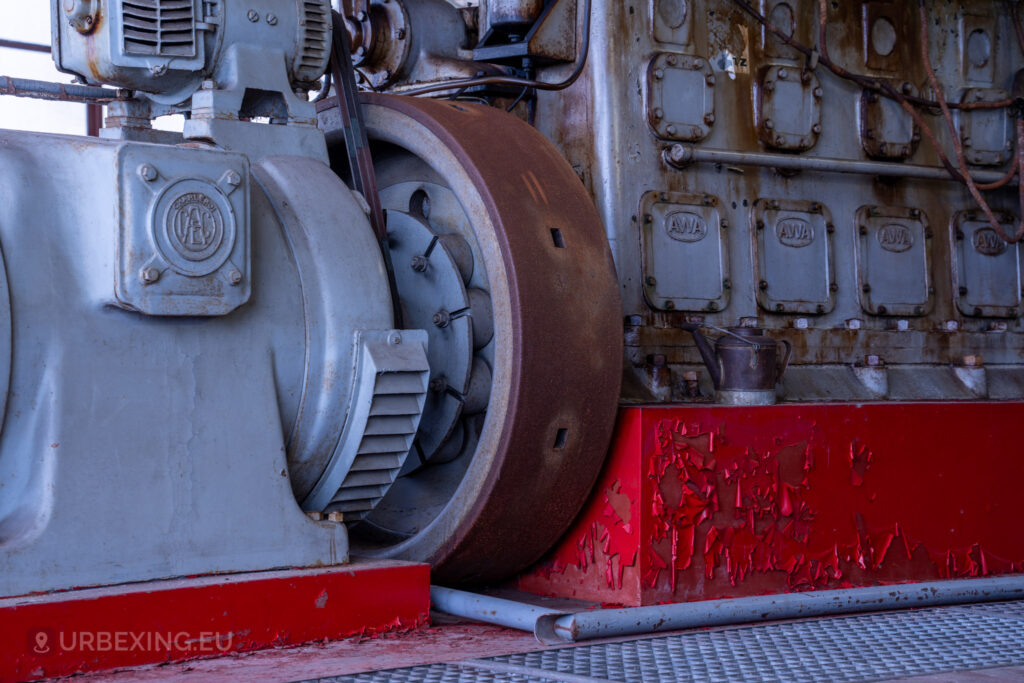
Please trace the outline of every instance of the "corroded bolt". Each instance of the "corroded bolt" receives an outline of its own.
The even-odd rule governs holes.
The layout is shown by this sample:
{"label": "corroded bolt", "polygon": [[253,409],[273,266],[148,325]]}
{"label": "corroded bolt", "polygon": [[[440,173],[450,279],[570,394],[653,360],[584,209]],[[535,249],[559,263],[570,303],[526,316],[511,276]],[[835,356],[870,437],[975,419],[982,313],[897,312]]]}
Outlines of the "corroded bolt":
{"label": "corroded bolt", "polygon": [[404,28],[400,28],[396,30],[395,35],[396,39],[401,40],[405,39],[406,35],[406,31]]}
{"label": "corroded bolt", "polygon": [[765,120],[763,125],[766,130],[773,130],[774,128],[774,123],[772,119],[769,118]]}
{"label": "corroded bolt", "polygon": [[153,284],[159,280],[161,275],[159,269],[152,267],[145,267],[140,274],[141,279],[144,284]]}
{"label": "corroded bolt", "polygon": [[650,287],[654,287],[657,285],[657,281],[655,277],[651,276],[647,276],[645,280],[645,283]]}
{"label": "corroded bolt", "polygon": [[209,79],[205,79],[201,84],[201,90],[216,90],[216,81]]}
{"label": "corroded bolt", "polygon": [[344,512],[332,511],[334,512],[328,512],[326,516],[327,521],[331,522],[340,523],[344,521]]}
{"label": "corroded bolt", "polygon": [[665,157],[668,162],[675,165],[679,165],[687,162],[690,156],[686,147],[678,143],[672,145],[665,150]]}
{"label": "corroded bolt", "polygon": [[653,75],[656,80],[660,80],[664,77],[664,73],[663,69],[658,68],[654,70]]}
{"label": "corroded bolt", "polygon": [[703,118],[704,122],[709,125],[713,124],[715,121],[715,114],[709,112],[709,113],[705,114]]}
{"label": "corroded bolt", "polygon": [[714,86],[716,82],[716,79],[714,75],[707,75],[705,79],[707,85],[710,86]]}
{"label": "corroded bolt", "polygon": [[768,289],[768,282],[764,280],[760,280],[758,284],[760,290],[764,291]]}
{"label": "corroded bolt", "polygon": [[675,306],[674,302],[670,300],[666,300],[663,305],[663,307],[667,310],[674,310]]}
{"label": "corroded bolt", "polygon": [[436,326],[444,328],[450,323],[451,317],[449,312],[443,309],[441,309],[433,315],[432,320]]}
{"label": "corroded bolt", "polygon": [[883,360],[880,356],[874,354],[865,356],[865,365],[869,367],[878,367],[885,364]]}
{"label": "corroded bolt", "polygon": [[670,124],[670,125],[667,126],[666,131],[669,135],[675,135],[677,131],[676,126]]}
{"label": "corroded bolt", "polygon": [[775,138],[775,144],[780,147],[784,145],[786,141],[786,140],[785,136],[780,135]]}
{"label": "corroded bolt", "polygon": [[235,286],[239,285],[242,281],[243,277],[241,272],[236,269],[232,269],[229,274],[229,282]]}
{"label": "corroded bolt", "polygon": [[823,92],[823,91],[821,87],[816,87],[813,91],[813,96],[818,99],[822,98]]}
{"label": "corroded bolt", "polygon": [[428,259],[421,255],[414,255],[411,260],[410,265],[413,271],[419,272],[423,272],[427,269],[428,265]]}
{"label": "corroded bolt", "polygon": [[428,387],[431,392],[439,393],[444,391],[447,387],[447,383],[444,377],[438,377],[437,378],[431,379]]}
{"label": "corroded bolt", "polygon": [[966,367],[981,367],[983,364],[981,355],[973,354],[962,356],[962,365]]}
{"label": "corroded bolt", "polygon": [[660,108],[655,108],[653,111],[653,115],[656,120],[659,120],[663,118],[663,110]]}
{"label": "corroded bolt", "polygon": [[770,80],[769,80],[765,82],[763,86],[766,92],[773,92],[775,88],[774,82]]}
{"label": "corroded bolt", "polygon": [[778,72],[778,78],[781,80],[786,80],[788,76],[788,71],[785,69],[780,69]]}
{"label": "corroded bolt", "polygon": [[677,58],[673,55],[668,55],[666,59],[667,63],[670,65],[675,65],[677,62]]}
{"label": "corroded bolt", "polygon": [[814,124],[812,127],[812,132],[815,134],[820,134],[822,129],[822,128],[820,124]]}

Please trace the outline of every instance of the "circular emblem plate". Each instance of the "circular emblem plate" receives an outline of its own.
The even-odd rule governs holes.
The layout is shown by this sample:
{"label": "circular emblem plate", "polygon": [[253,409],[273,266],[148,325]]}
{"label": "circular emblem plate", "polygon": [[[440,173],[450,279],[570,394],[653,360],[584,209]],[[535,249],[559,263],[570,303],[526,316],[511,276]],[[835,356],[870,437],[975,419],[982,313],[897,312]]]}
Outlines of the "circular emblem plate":
{"label": "circular emblem plate", "polygon": [[171,183],[159,196],[152,219],[152,234],[162,256],[176,271],[186,276],[201,277],[214,272],[226,261],[234,247],[236,232],[234,212],[227,198],[217,186],[209,182],[196,179],[187,179]]}

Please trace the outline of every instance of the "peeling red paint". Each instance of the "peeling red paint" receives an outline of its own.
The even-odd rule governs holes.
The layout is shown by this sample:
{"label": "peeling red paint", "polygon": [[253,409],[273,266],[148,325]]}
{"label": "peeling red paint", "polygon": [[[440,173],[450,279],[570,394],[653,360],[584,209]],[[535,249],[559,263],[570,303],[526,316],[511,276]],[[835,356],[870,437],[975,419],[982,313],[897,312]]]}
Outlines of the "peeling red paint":
{"label": "peeling red paint", "polygon": [[685,407],[623,409],[612,454],[594,497],[564,541],[545,561],[518,581],[522,588],[544,593],[629,604],[638,604],[1008,573],[1024,571],[1024,534],[1017,523],[1017,488],[1024,477],[1024,464],[1014,426],[1024,412],[1024,403],[961,404],[786,405],[763,408]]}

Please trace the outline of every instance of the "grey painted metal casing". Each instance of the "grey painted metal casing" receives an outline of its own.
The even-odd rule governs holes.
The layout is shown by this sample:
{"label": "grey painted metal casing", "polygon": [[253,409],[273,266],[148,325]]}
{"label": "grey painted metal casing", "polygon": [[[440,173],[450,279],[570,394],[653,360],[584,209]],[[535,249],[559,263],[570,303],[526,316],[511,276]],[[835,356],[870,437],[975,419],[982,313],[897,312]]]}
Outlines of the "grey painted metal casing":
{"label": "grey painted metal casing", "polygon": [[[390,295],[380,253],[360,203],[323,162],[304,157],[250,157],[219,151],[0,131],[0,241],[6,272],[0,290],[0,381],[10,376],[0,447],[0,596],[191,574],[333,564],[347,561],[348,547],[344,523],[311,521],[298,504],[327,471],[342,473],[353,464],[341,461],[345,431],[366,432],[367,425],[351,427],[368,381],[377,396],[392,378],[400,378],[411,405],[408,428],[415,432],[426,388],[425,332],[392,330]],[[171,262],[154,283],[144,283],[145,265],[165,256],[167,201],[180,183],[188,202],[196,215],[233,212],[236,242],[222,254],[213,248],[198,299],[180,269],[203,261]],[[401,453],[380,470],[394,478],[405,455]],[[240,176],[230,194],[218,184],[231,172]],[[371,347],[374,361],[369,369],[357,360]],[[228,263],[242,272],[243,281],[233,285]],[[139,165],[156,168],[156,180],[147,180]]]}

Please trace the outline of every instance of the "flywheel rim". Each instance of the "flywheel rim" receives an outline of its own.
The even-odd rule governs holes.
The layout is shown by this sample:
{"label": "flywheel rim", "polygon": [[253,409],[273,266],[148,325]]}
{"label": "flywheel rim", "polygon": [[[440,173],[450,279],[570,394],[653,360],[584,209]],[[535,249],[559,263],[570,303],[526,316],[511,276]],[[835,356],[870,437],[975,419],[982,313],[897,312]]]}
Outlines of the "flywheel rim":
{"label": "flywheel rim", "polygon": [[[401,148],[426,163],[456,191],[476,232],[492,302],[495,341],[490,402],[476,449],[454,491],[433,520],[410,537],[382,547],[360,546],[358,526],[353,529],[354,553],[431,562],[435,581],[452,583],[496,581],[524,568],[551,546],[569,525],[595,482],[610,440],[618,398],[622,356],[621,307],[609,247],[594,206],[572,169],[552,144],[530,126],[503,112],[475,105],[383,95],[364,95],[363,105],[369,139]],[[501,150],[493,148],[496,136],[502,140]]]}

